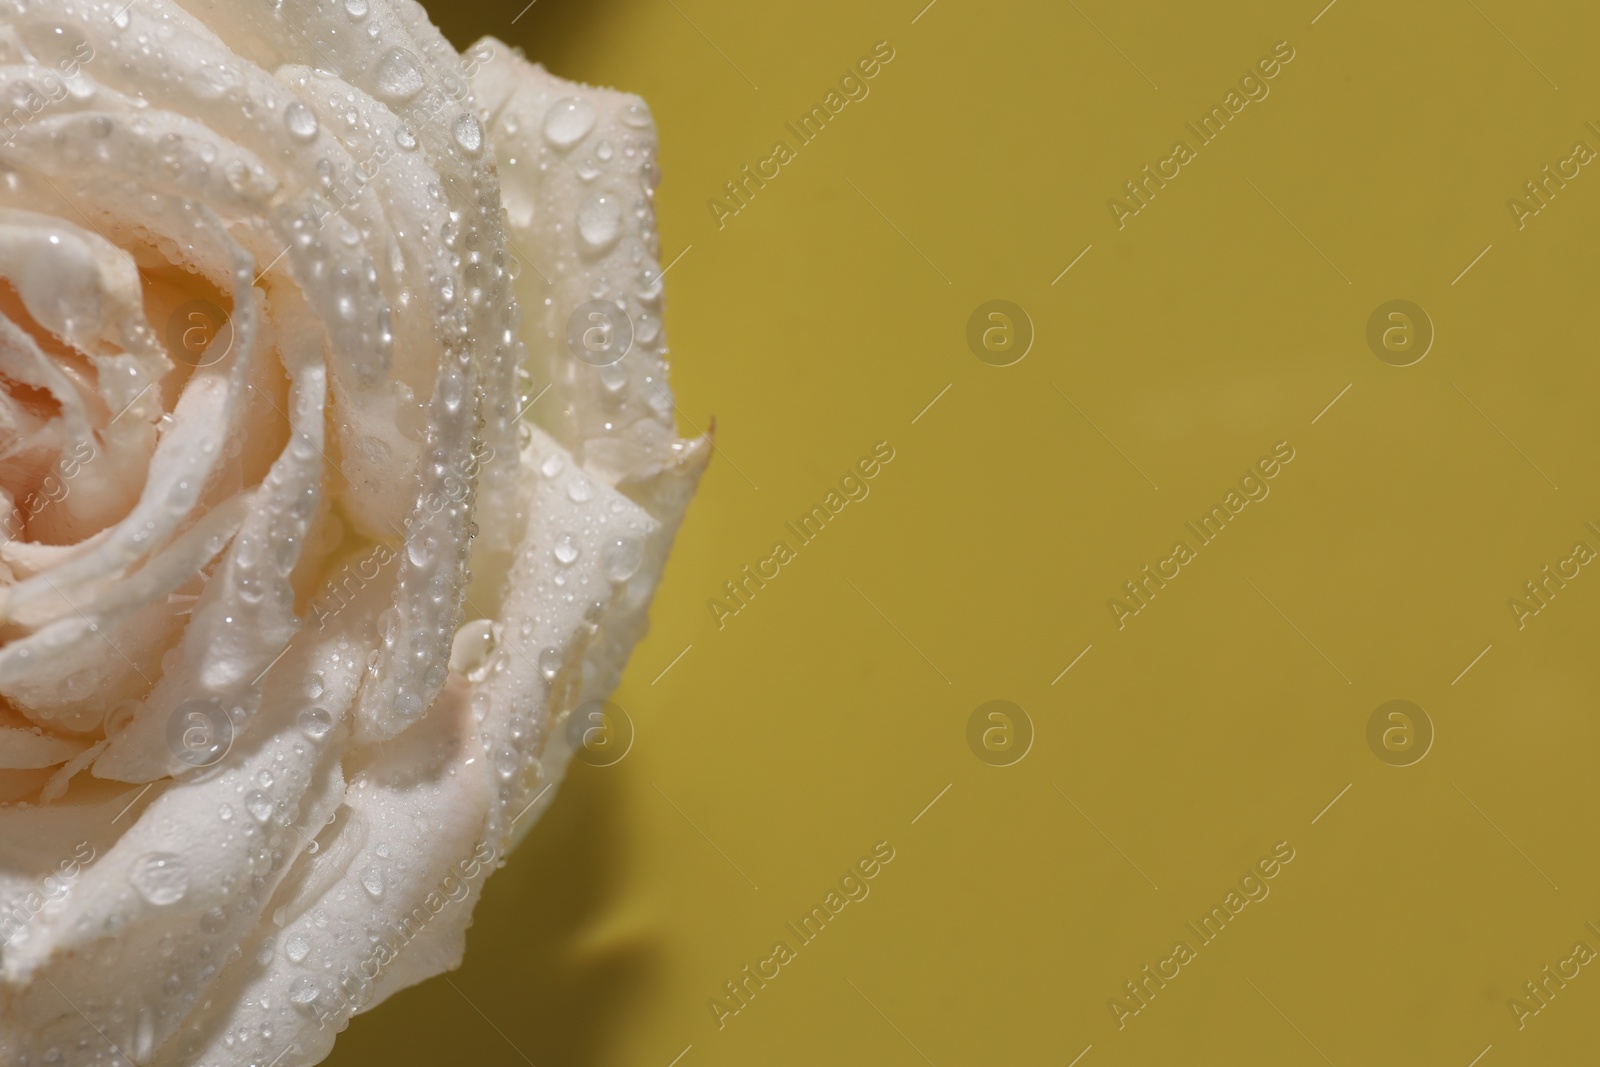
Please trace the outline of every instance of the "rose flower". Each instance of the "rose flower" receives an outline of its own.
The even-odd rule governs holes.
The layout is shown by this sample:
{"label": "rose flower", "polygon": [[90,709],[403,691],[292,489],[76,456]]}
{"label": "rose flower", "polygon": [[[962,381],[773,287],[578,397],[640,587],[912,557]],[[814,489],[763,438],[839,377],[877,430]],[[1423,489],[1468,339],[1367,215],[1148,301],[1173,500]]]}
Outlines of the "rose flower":
{"label": "rose flower", "polygon": [[652,194],[659,177],[651,115],[636,97],[559,81],[492,38],[459,55],[410,0],[0,0],[0,553],[0,1064],[316,1064],[354,1013],[458,963],[481,885],[549,803],[573,745],[573,710],[608,695],[639,636],[672,538],[710,451],[709,439],[679,440],[667,372]]}

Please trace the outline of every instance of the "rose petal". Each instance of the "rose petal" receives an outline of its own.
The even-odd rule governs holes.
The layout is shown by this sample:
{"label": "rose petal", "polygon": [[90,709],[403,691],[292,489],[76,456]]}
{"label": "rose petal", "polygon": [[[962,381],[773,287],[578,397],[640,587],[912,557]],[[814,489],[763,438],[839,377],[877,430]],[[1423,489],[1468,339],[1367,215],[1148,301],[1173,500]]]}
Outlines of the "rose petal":
{"label": "rose petal", "polygon": [[85,743],[52,736],[39,734],[32,731],[9,727],[0,727],[0,769],[30,769],[50,767],[63,763],[87,747]]}
{"label": "rose petal", "polygon": [[[293,1045],[286,1062],[313,1063],[325,1055],[350,1015],[379,1001],[382,994],[457,964],[473,900],[448,901],[457,886],[474,881],[461,877],[463,864],[480,867],[495,855],[480,849],[489,794],[488,771],[463,684],[453,682],[427,717],[351,774],[344,813],[318,839],[316,861],[285,884],[286,898],[274,902],[281,924],[258,930],[251,941],[252,957],[267,961],[250,968],[234,967],[207,1010],[162,1052],[160,1063],[239,1062],[230,1036],[241,1028],[259,1034],[270,1028],[272,1040],[242,1054],[265,1062]],[[388,974],[398,960],[415,960],[421,942],[435,947],[420,967]],[[450,948],[441,954],[437,947],[444,932]],[[416,937],[425,928],[431,936],[426,943]]]}
{"label": "rose petal", "polygon": [[[530,310],[527,333],[536,381],[552,383],[552,394],[531,410],[533,418],[578,458],[585,468],[611,484],[667,459],[677,441],[672,396],[667,386],[658,236],[652,206],[658,176],[654,123],[647,108],[638,96],[566,81],[514,55],[506,44],[489,37],[484,40],[508,58],[481,66],[473,80],[484,107],[495,115],[489,134],[502,160],[502,183],[513,241],[540,250],[541,261],[517,280],[519,301]],[[569,342],[573,316],[597,298],[623,313],[633,336],[631,348],[619,361],[600,367],[578,358]]]}

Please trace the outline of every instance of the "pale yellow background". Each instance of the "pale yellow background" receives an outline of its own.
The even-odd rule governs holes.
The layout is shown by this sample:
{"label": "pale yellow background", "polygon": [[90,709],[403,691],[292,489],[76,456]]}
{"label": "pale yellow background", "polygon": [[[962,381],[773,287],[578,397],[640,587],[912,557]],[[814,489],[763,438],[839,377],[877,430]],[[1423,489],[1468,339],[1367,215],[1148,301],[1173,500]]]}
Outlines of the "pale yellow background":
{"label": "pale yellow background", "polygon": [[[398,995],[345,1032],[331,1064],[731,1065],[762,1064],[1172,1064],[1503,1065],[1595,1062],[1600,967],[1588,966],[1519,1030],[1505,1002],[1600,923],[1595,770],[1600,568],[1588,567],[1519,632],[1506,601],[1600,522],[1595,305],[1600,174],[1592,163],[1519,231],[1505,202],[1600,122],[1599,14],[1582,3],[1229,3],[991,2],[923,1],[538,0],[429,6],[460,46],[493,32],[565,75],[641,92],[662,132],[660,216],[668,298],[679,407],[701,428],[715,415],[721,450],[692,509],[617,701],[637,725],[634,749],[614,768],[575,767],[551,810],[484,894],[461,971]],[[1281,439],[1297,456],[1221,537],[1119,632],[1105,603]],[[745,610],[718,631],[705,603],[881,439],[897,457]],[[897,857],[823,934],[720,1031],[706,1004],[880,839]],[[1119,232],[1105,203],[1283,39],[1296,57],[1196,161]],[[720,231],[705,204],[881,40],[897,55],[830,127]],[[1121,1031],[1106,1004],[1280,840],[1297,856],[1212,944]],[[1026,308],[1038,339],[1016,366],[985,366],[963,339],[972,309],[998,297]],[[1438,337],[1420,364],[1396,369],[1366,348],[1367,316],[1396,297],[1426,308]],[[996,697],[1026,708],[1037,738],[1020,764],[992,768],[966,747],[967,716]],[[1396,697],[1422,705],[1438,736],[1420,764],[1387,766],[1366,746],[1367,717]]]}

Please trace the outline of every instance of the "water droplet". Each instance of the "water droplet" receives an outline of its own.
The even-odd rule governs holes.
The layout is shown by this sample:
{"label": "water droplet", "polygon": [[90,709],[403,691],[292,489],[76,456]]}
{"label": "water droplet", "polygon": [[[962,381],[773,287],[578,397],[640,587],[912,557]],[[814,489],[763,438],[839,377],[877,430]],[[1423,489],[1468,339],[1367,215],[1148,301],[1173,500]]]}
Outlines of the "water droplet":
{"label": "water droplet", "polygon": [[561,534],[555,543],[553,553],[558,562],[564,565],[570,565],[579,557],[580,550],[572,533]]}
{"label": "water droplet", "polygon": [[271,818],[274,808],[271,800],[258,790],[252,790],[246,797],[244,803],[249,814],[259,822],[265,823]]}
{"label": "water droplet", "polygon": [[636,339],[645,344],[653,344],[660,332],[660,320],[647,312],[639,315],[636,324]]}
{"label": "water droplet", "polygon": [[396,128],[394,135],[397,143],[403,149],[408,151],[416,149],[418,143],[407,127],[402,125]]}
{"label": "water droplet", "polygon": [[130,880],[137,891],[150,904],[160,906],[174,904],[184,897],[188,888],[188,869],[178,856],[168,853],[154,853],[144,857],[135,866],[130,876]]}
{"label": "water droplet", "polygon": [[113,19],[114,25],[119,29],[125,29],[130,25],[131,21],[129,11],[133,5],[129,4],[114,14]]}
{"label": "water droplet", "polygon": [[553,478],[559,473],[563,465],[562,457],[557,453],[551,453],[541,464],[540,471],[547,478]]}
{"label": "water droplet", "polygon": [[643,558],[643,546],[640,541],[630,538],[621,538],[608,543],[603,552],[603,562],[607,575],[611,580],[621,582],[630,579],[640,568]]}
{"label": "water droplet", "polygon": [[284,120],[291,135],[297,139],[306,142],[315,139],[319,131],[319,123],[314,113],[301,101],[292,101],[284,111]]}
{"label": "water droplet", "polygon": [[593,495],[592,483],[585,477],[581,475],[576,475],[568,482],[567,491],[570,500],[577,503],[589,502]]}
{"label": "water droplet", "polygon": [[592,252],[602,252],[615,243],[620,234],[622,209],[616,197],[604,194],[597,194],[589,197],[577,211],[577,226],[579,235],[586,249]]}
{"label": "water droplet", "polygon": [[651,125],[651,117],[649,111],[644,105],[635,103],[628,106],[623,112],[622,121],[629,126],[636,128],[645,128]]}
{"label": "water droplet", "polygon": [[543,132],[547,141],[553,146],[563,149],[571,147],[589,133],[595,123],[597,113],[591,104],[579,98],[573,97],[558,101],[546,115]]}
{"label": "water droplet", "polygon": [[614,150],[612,146],[608,140],[603,140],[596,146],[596,154],[601,162],[606,162],[613,158]]}
{"label": "water droplet", "polygon": [[412,564],[419,568],[425,568],[430,564],[433,557],[432,537],[420,537],[407,544],[407,557]]}
{"label": "water droplet", "polygon": [[577,165],[576,172],[580,179],[586,182],[591,181],[600,174],[600,169],[591,158]]}
{"label": "water droplet", "polygon": [[480,619],[468,622],[458,629],[453,641],[450,659],[450,668],[464,675],[472,675],[485,665],[494,646],[494,627],[491,620]]}
{"label": "water droplet", "polygon": [[384,879],[381,871],[375,867],[369,866],[360,871],[359,879],[364,889],[374,898],[382,897],[384,890]]}
{"label": "water droplet", "polygon": [[375,75],[375,84],[379,98],[391,101],[405,101],[416,95],[425,86],[424,77],[413,54],[402,48],[395,48],[384,56],[378,65]]}
{"label": "water droplet", "polygon": [[303,710],[298,717],[299,727],[305,734],[314,739],[323,737],[332,727],[332,717],[326,710],[320,707],[313,706]]}
{"label": "water droplet", "polygon": [[365,17],[368,12],[368,4],[367,0],[345,0],[344,6],[347,13],[352,19],[359,20]]}
{"label": "water droplet", "polygon": [[538,666],[541,674],[547,679],[553,679],[559,671],[562,664],[562,657],[560,651],[554,648],[546,648],[540,654],[538,660]]}
{"label": "water droplet", "polygon": [[318,993],[317,985],[311,978],[303,976],[298,978],[291,984],[288,997],[291,1002],[299,1006],[307,1006],[317,999]]}
{"label": "water droplet", "polygon": [[481,151],[483,144],[483,130],[475,116],[464,113],[454,122],[452,133],[458,145],[470,155],[475,155]]}

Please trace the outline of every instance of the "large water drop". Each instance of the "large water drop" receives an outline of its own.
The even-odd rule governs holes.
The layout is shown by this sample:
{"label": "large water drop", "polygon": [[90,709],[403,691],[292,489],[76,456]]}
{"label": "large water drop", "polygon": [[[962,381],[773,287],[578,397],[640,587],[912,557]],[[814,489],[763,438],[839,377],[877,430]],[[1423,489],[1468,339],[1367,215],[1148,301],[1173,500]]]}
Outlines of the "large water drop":
{"label": "large water drop", "polygon": [[129,877],[136,891],[150,904],[161,906],[177,903],[186,895],[188,887],[188,869],[178,856],[168,853],[153,853],[138,861]]}
{"label": "large water drop", "polygon": [[375,83],[378,96],[383,99],[396,102],[408,100],[419,92],[425,84],[423,74],[416,60],[410,52],[402,48],[395,48],[384,56],[378,65],[375,75]]}
{"label": "large water drop", "polygon": [[596,112],[592,104],[579,98],[573,97],[558,101],[547,114],[544,124],[544,136],[552,146],[563,149],[571,147],[589,133],[596,121]]}
{"label": "large water drop", "polygon": [[577,226],[579,235],[585,249],[593,253],[603,252],[615,243],[620,234],[622,209],[616,197],[604,194],[595,194],[586,199],[577,212]]}
{"label": "large water drop", "polygon": [[455,122],[452,128],[454,138],[459,146],[470,155],[475,155],[480,152],[483,146],[483,130],[475,116],[463,113]]}
{"label": "large water drop", "polygon": [[284,120],[290,134],[298,140],[309,142],[317,137],[319,130],[319,122],[314,113],[301,101],[292,101],[284,111]]}

